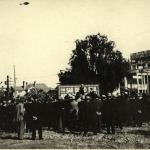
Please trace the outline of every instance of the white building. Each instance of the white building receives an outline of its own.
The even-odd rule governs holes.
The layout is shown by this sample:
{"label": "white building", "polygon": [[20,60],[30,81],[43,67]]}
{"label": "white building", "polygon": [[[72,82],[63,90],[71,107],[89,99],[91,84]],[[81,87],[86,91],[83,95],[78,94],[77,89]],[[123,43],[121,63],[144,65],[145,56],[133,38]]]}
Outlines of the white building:
{"label": "white building", "polygon": [[150,50],[146,50],[148,51],[144,51],[136,53],[131,54],[131,73],[132,77],[127,79],[126,77],[125,80],[125,88],[127,89],[134,90],[138,92],[138,94],[145,93],[149,94],[150,92],[150,87],[149,89],[150,85]]}

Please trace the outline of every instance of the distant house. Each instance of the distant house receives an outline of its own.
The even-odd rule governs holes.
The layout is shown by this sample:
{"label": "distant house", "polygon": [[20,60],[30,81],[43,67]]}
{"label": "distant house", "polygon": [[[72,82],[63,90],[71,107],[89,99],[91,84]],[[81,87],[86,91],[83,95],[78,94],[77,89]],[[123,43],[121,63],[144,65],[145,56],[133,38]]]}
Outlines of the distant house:
{"label": "distant house", "polygon": [[37,83],[36,85],[32,84],[28,84],[26,87],[27,90],[30,91],[30,89],[35,88],[39,90],[44,90],[42,91],[47,92],[51,89],[45,84],[43,83]]}
{"label": "distant house", "polygon": [[42,91],[47,92],[51,89],[45,84],[43,83],[39,83],[35,85],[33,84],[29,84],[25,86],[24,85],[24,89],[22,86],[17,86],[16,89],[16,96],[23,96],[27,93],[25,92],[29,92],[31,89],[35,88],[39,90],[44,90]]}
{"label": "distant house", "polygon": [[17,86],[16,89],[16,96],[24,96],[26,93],[25,89],[22,87],[21,86]]}
{"label": "distant house", "polygon": [[48,92],[50,89],[47,85],[43,83],[38,83],[40,84],[36,84],[36,88],[38,89],[42,89],[44,92]]}

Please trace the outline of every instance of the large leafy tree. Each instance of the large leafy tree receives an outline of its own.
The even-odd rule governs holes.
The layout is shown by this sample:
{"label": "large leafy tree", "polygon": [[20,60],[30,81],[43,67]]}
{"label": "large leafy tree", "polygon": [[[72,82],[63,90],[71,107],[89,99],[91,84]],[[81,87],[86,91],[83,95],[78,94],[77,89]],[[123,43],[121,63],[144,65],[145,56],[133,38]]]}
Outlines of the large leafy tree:
{"label": "large leafy tree", "polygon": [[101,89],[102,94],[103,93],[112,92],[114,89],[118,87],[118,85],[122,80],[128,73],[129,69],[129,64],[123,57],[121,52],[117,50],[115,50],[115,42],[113,41],[108,40],[107,36],[103,35],[102,35],[98,33],[97,35],[92,35],[88,36],[83,40],[76,40],[76,47],[72,52],[72,53],[71,57],[69,61],[70,69],[66,69],[66,70],[62,72],[61,70],[59,74],[58,73],[60,83],[63,84],[99,84]]}

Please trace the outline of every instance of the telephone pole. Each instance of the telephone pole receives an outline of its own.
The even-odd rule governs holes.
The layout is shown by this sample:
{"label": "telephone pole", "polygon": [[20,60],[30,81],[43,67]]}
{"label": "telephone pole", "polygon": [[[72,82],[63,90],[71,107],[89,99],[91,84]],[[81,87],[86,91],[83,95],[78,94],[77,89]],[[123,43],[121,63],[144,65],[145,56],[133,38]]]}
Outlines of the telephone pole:
{"label": "telephone pole", "polygon": [[9,75],[7,75],[6,86],[7,84],[6,90],[7,88],[7,93],[9,96]]}
{"label": "telephone pole", "polygon": [[16,76],[15,65],[14,66],[14,97],[16,100]]}

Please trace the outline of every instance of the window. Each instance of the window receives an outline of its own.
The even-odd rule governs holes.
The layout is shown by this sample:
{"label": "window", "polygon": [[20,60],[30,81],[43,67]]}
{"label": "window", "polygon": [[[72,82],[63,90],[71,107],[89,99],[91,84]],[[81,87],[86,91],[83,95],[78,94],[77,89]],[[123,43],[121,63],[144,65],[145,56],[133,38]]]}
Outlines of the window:
{"label": "window", "polygon": [[147,84],[147,76],[145,76],[145,84]]}
{"label": "window", "polygon": [[140,78],[139,80],[139,84],[142,84],[142,80]]}
{"label": "window", "polygon": [[137,84],[137,79],[133,79],[132,83],[133,81],[133,84]]}
{"label": "window", "polygon": [[132,65],[132,69],[135,70],[136,69],[136,65]]}

